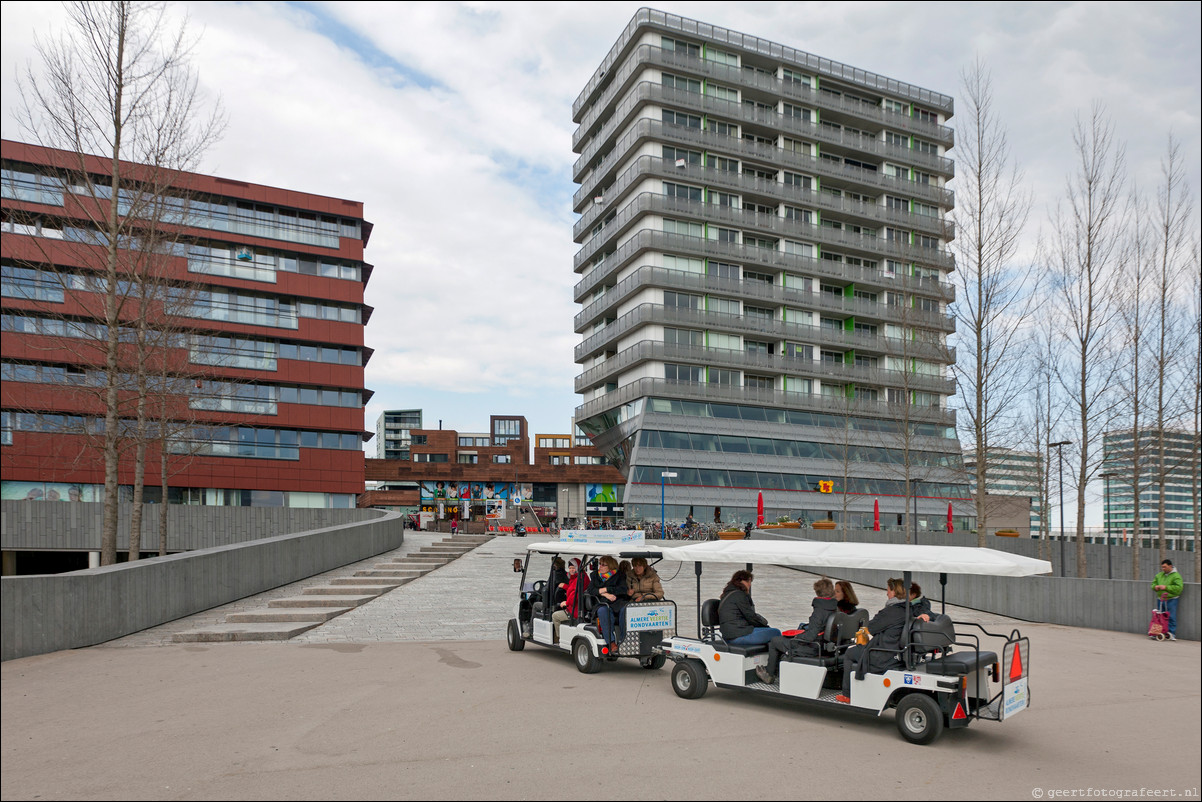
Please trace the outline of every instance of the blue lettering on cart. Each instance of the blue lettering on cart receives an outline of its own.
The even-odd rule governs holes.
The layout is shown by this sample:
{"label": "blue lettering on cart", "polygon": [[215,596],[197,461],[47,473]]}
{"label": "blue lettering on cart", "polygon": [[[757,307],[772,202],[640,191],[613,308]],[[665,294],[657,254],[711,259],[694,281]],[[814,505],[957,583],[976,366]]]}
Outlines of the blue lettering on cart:
{"label": "blue lettering on cart", "polygon": [[701,644],[681,643],[674,643],[671,644],[671,651],[678,653],[695,654],[701,654]]}

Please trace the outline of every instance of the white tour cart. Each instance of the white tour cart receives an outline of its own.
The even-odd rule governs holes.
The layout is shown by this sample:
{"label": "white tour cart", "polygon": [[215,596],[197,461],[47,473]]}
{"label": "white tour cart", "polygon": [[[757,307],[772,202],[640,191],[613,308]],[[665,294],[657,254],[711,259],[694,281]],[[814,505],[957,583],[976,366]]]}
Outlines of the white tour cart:
{"label": "white tour cart", "polygon": [[[850,703],[839,703],[846,650],[852,645],[855,631],[870,618],[866,610],[853,615],[837,613],[827,622],[818,657],[787,658],[780,663],[777,683],[760,683],[754,669],[767,663],[767,646],[734,647],[723,642],[718,627],[716,600],[701,601],[702,563],[778,565],[838,575],[838,569],[879,569],[902,573],[907,588],[914,572],[938,573],[944,585],[948,573],[1020,577],[1052,572],[1048,562],[983,548],[761,540],[700,543],[664,550],[664,560],[694,563],[697,578],[698,636],[667,638],[660,648],[675,664],[671,675],[673,690],[683,698],[695,699],[705,695],[710,679],[719,687],[808,702],[830,708],[879,714],[894,707],[899,733],[911,743],[930,744],[947,728],[967,727],[973,719],[1004,721],[1029,707],[1029,640],[1014,629],[1009,635],[990,633],[976,623],[954,623],[945,615],[934,615],[930,623],[909,618],[909,604],[901,650],[891,655],[896,666],[879,674],[868,672],[864,664],[856,665],[850,685]],[[1001,653],[982,649],[982,638]]]}
{"label": "white tour cart", "polygon": [[552,559],[580,558],[582,573],[592,573],[598,557],[609,556],[619,561],[642,557],[652,564],[662,559],[664,549],[645,547],[641,530],[564,530],[560,540],[529,543],[526,558],[514,559],[514,571],[522,575],[519,600],[507,625],[507,641],[510,651],[521,651],[527,642],[571,653],[577,669],[583,673],[596,673],[606,661],[627,658],[637,659],[644,668],[659,669],[667,662],[659,647],[662,642],[676,634],[676,603],[670,600],[626,604],[623,609],[625,635],[614,655],[602,637],[595,618],[596,597],[586,593],[577,594],[570,620],[560,625],[557,636],[551,617],[555,607],[555,588],[551,586]]}

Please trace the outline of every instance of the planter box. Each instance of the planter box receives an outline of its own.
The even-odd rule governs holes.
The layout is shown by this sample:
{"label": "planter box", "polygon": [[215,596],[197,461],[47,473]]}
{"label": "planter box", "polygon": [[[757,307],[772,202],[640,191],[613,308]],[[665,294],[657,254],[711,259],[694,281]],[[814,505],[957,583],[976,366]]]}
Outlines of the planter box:
{"label": "planter box", "polygon": [[818,530],[833,530],[837,528],[837,522],[830,520],[820,520],[811,523],[811,528]]}
{"label": "planter box", "polygon": [[722,531],[717,534],[718,540],[740,540],[744,539],[745,535],[744,531]]}
{"label": "planter box", "polygon": [[1012,529],[1003,529],[1001,530],[997,530],[994,534],[995,536],[1004,537],[1019,537],[1020,535],[1019,531]]}
{"label": "planter box", "polygon": [[763,529],[795,529],[800,528],[800,524],[795,521],[794,522],[790,522],[771,524],[766,524],[756,528]]}

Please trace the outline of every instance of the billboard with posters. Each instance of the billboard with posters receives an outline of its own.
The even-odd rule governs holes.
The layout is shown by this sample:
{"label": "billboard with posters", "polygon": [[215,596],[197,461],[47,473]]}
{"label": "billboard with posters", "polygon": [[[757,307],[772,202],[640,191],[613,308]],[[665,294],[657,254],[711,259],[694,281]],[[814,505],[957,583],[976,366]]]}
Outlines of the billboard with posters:
{"label": "billboard with posters", "polygon": [[82,501],[86,502],[99,501],[103,498],[103,486],[69,483],[4,481],[0,487],[0,497],[6,500],[57,501]]}
{"label": "billboard with posters", "polygon": [[510,500],[514,484],[505,482],[460,482],[424,480],[419,483],[421,502],[426,503],[433,503],[439,500],[448,500],[452,502],[465,500],[475,504],[491,499]]}
{"label": "billboard with posters", "polygon": [[586,484],[586,498],[588,503],[593,504],[615,504],[620,502],[624,486],[612,484],[591,484]]}

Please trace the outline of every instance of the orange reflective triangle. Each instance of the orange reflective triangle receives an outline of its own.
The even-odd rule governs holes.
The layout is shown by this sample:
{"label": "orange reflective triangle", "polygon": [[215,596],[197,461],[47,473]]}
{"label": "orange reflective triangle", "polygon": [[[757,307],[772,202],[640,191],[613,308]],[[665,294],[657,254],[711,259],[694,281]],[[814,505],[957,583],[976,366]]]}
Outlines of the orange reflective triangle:
{"label": "orange reflective triangle", "polygon": [[1021,656],[1021,647],[1016,643],[1014,653],[1014,657],[1011,666],[1008,679],[1012,681],[1023,678],[1023,670]]}
{"label": "orange reflective triangle", "polygon": [[958,702],[955,710],[952,717],[953,720],[958,719],[963,719],[967,718],[966,714],[963,707],[961,703]]}

